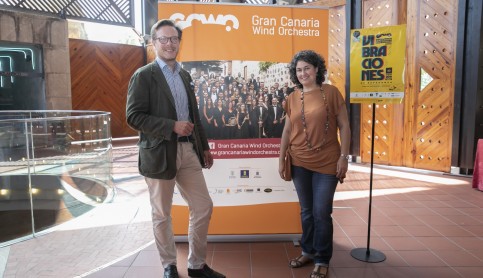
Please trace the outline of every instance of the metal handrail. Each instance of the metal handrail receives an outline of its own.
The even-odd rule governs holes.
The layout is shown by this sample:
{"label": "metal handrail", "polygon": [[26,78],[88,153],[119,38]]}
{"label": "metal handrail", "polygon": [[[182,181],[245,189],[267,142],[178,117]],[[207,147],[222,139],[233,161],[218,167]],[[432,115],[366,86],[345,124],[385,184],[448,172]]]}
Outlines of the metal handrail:
{"label": "metal handrail", "polygon": [[[39,231],[43,232],[65,221],[65,215],[79,216],[99,204],[112,201],[114,194],[114,188],[112,184],[112,140],[110,128],[110,112],[69,110],[8,110],[0,112],[0,210],[1,208],[0,221],[4,225],[23,228],[10,229],[10,234],[0,234],[0,247],[25,239],[36,237]],[[37,218],[46,210],[50,211],[48,215],[59,214],[63,216],[46,222]],[[8,216],[8,213],[19,213],[25,216],[19,217]],[[31,229],[24,226],[31,220]],[[26,218],[24,213],[30,210],[30,216]]]}

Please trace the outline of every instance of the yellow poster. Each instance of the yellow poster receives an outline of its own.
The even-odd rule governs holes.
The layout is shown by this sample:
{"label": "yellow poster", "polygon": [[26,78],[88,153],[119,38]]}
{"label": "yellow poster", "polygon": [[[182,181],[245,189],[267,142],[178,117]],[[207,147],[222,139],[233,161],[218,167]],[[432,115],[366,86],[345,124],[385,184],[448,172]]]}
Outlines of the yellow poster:
{"label": "yellow poster", "polygon": [[350,52],[350,103],[401,103],[404,97],[404,76],[405,62],[406,40],[406,25],[400,25],[396,26],[391,26],[361,29],[355,29],[351,31]]}

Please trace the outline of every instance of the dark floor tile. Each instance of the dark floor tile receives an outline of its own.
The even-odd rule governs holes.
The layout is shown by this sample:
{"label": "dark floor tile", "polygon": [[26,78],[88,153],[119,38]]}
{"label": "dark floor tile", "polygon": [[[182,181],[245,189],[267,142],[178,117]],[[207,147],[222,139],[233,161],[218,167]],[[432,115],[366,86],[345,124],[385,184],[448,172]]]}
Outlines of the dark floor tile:
{"label": "dark floor tile", "polygon": [[403,226],[410,225],[426,225],[425,223],[412,215],[409,215],[406,211],[406,214],[402,215],[397,215],[391,216],[392,220],[399,225]]}
{"label": "dark floor tile", "polygon": [[[291,269],[293,277],[296,278],[305,278],[310,277],[310,273],[311,273],[314,267],[314,265],[312,264],[310,264],[300,268],[293,268]],[[330,275],[334,272],[331,270],[329,270],[329,275]],[[329,276],[332,277],[334,276]]]}
{"label": "dark floor tile", "polygon": [[289,268],[271,267],[265,267],[261,268],[253,268],[251,278],[292,278],[293,276],[291,271]]}
{"label": "dark floor tile", "polygon": [[393,250],[409,250],[414,251],[423,250],[427,250],[427,248],[413,237],[385,237],[384,239],[387,243],[392,249]]}
{"label": "dark floor tile", "polygon": [[268,251],[285,252],[285,242],[254,242],[250,243],[250,251]]}
{"label": "dark floor tile", "polygon": [[468,237],[472,236],[472,232],[468,231],[466,227],[462,227],[454,225],[435,225],[434,228],[438,230],[438,232],[444,236],[449,237]]}
{"label": "dark floor tile", "polygon": [[479,267],[456,267],[453,269],[461,275],[461,277],[470,278],[481,278],[483,272],[483,268]]}
{"label": "dark floor tile", "polygon": [[215,267],[238,268],[250,268],[251,266],[250,255],[250,251],[214,251],[213,256],[212,266]]}
{"label": "dark floor tile", "polygon": [[335,221],[340,225],[342,226],[349,225],[361,225],[361,226],[366,224],[365,219],[364,219],[357,215],[340,215],[342,216],[338,216],[334,217]]}
{"label": "dark floor tile", "polygon": [[[217,266],[219,267],[214,267],[215,270],[220,273],[224,274],[226,277],[231,278],[244,278],[251,277],[251,269],[250,267],[246,268],[236,268]],[[180,277],[183,278],[185,277]]]}
{"label": "dark floor tile", "polygon": [[354,236],[367,236],[367,233],[368,229],[367,224],[365,225],[359,225],[355,226],[351,225],[342,226],[342,229],[346,235],[350,238]]}
{"label": "dark floor tile", "polygon": [[376,233],[377,235],[382,237],[399,236],[409,236],[409,235],[402,227],[394,225],[386,226],[382,226],[378,225],[375,223],[373,223],[372,228]]}
{"label": "dark floor tile", "polygon": [[330,263],[331,266],[339,268],[348,267],[363,267],[368,263],[358,260],[351,256],[351,252],[345,251],[335,251],[334,250],[332,259]]}
{"label": "dark floor tile", "polygon": [[[393,250],[393,248],[389,245],[387,244],[386,239],[382,237],[370,236],[369,248],[377,249],[378,250]],[[368,246],[367,243],[368,236],[363,236],[365,237],[350,237],[350,239],[354,244],[356,248],[366,248],[366,250]]]}
{"label": "dark floor tile", "polygon": [[441,236],[441,234],[435,229],[430,226],[426,225],[407,225],[403,226],[400,226],[411,235],[415,237],[434,236]]}
{"label": "dark floor tile", "polygon": [[454,242],[459,246],[464,249],[469,250],[482,250],[483,252],[483,238],[471,237],[449,237],[450,240]]}
{"label": "dark floor tile", "polygon": [[479,221],[480,220],[476,217],[464,215],[447,215],[449,216],[445,216],[445,218],[458,225],[463,226],[469,226],[481,224],[479,225],[483,226],[483,223]]}
{"label": "dark floor tile", "polygon": [[481,250],[467,250],[468,252],[482,261],[483,261],[483,250],[479,249]]}
{"label": "dark floor tile", "polygon": [[422,267],[414,267],[413,269],[415,277],[434,278],[453,278],[460,277],[460,275],[451,267],[429,267],[426,266]]}
{"label": "dark floor tile", "polygon": [[467,225],[469,226],[464,226],[465,229],[469,231],[472,235],[480,237],[483,237],[483,225]]}
{"label": "dark floor tile", "polygon": [[418,240],[425,246],[430,250],[462,250],[462,248],[453,242],[453,241],[446,237],[418,237]]}
{"label": "dark floor tile", "polygon": [[411,266],[416,267],[421,267],[425,266],[432,267],[443,267],[448,266],[441,259],[436,256],[430,251],[398,251],[398,253],[403,259],[405,261]]}
{"label": "dark floor tile", "polygon": [[263,268],[284,268],[288,263],[288,259],[285,251],[280,251],[251,251],[251,257],[252,269]]}
{"label": "dark floor tile", "polygon": [[369,264],[373,267],[406,267],[410,265],[401,257],[397,251],[393,251],[383,250],[384,251],[378,250],[380,252],[385,256],[385,260],[375,263],[371,263]]}
{"label": "dark floor tile", "polygon": [[250,244],[245,242],[226,242],[224,243],[220,242],[218,243],[213,243],[214,251],[249,251],[250,247]]}
{"label": "dark floor tile", "polygon": [[330,271],[336,275],[334,275],[328,276],[332,278],[334,276],[343,278],[346,277],[370,278],[374,278],[378,277],[374,268],[373,268],[369,265],[366,266],[360,267],[335,268],[331,269]]}
{"label": "dark floor tile", "polygon": [[433,252],[450,266],[457,267],[475,267],[473,266],[483,267],[483,261],[476,257],[472,254],[468,252],[464,251],[451,251],[446,250],[442,251],[433,251]]}
{"label": "dark floor tile", "polygon": [[424,277],[422,276],[415,276],[414,268],[410,267],[378,267],[373,269],[376,275],[376,276],[373,277],[382,278],[398,278],[417,277]]}
{"label": "dark floor tile", "polygon": [[349,238],[345,237],[334,237],[333,244],[333,249],[336,250],[340,251],[341,250],[351,250],[356,247],[355,245]]}

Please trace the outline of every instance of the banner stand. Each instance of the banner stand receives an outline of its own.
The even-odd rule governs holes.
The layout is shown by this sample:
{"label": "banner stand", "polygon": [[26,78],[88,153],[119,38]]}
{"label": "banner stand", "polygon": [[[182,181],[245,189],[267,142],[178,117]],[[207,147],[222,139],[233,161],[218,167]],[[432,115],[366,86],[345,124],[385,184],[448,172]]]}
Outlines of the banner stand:
{"label": "banner stand", "polygon": [[356,248],[351,251],[351,256],[356,259],[360,261],[368,262],[372,263],[376,263],[384,261],[387,257],[383,253],[377,250],[370,248],[371,221],[372,205],[372,196],[373,174],[374,148],[375,121],[375,115],[376,107],[374,102],[372,105],[372,117],[371,152],[370,175],[369,203],[368,224],[367,248]]}
{"label": "banner stand", "polygon": [[[231,234],[226,234],[224,235],[208,235],[208,242],[265,242],[269,241],[274,242],[288,242],[292,241],[295,247],[299,246],[299,241],[301,237],[301,234],[250,234],[252,235],[244,234],[237,234],[239,235]],[[175,235],[175,242],[188,242],[188,235]]]}

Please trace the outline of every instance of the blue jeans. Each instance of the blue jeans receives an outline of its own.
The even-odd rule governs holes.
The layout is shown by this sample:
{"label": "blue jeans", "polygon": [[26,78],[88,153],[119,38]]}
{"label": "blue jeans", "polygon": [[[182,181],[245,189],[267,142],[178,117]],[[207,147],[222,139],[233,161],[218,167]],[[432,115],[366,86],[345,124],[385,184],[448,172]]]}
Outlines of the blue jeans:
{"label": "blue jeans", "polygon": [[302,254],[313,259],[316,264],[328,265],[332,256],[333,250],[333,224],[331,215],[333,210],[333,200],[338,181],[337,177],[334,175],[323,174],[306,169],[302,167],[292,166],[293,180],[298,196],[301,209],[302,237],[301,240]]}

